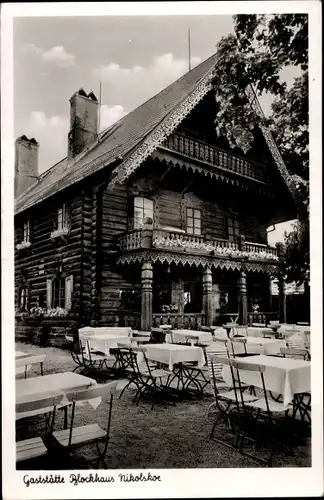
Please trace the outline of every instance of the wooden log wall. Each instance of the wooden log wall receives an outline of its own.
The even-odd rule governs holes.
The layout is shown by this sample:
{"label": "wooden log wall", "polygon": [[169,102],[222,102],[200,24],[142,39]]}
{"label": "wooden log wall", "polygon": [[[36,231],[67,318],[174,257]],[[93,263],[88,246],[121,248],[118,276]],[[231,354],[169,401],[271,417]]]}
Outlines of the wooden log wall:
{"label": "wooden log wall", "polygon": [[182,193],[168,190],[164,190],[156,197],[155,202],[155,213],[156,223],[161,226],[170,227],[181,229],[183,225],[181,209],[182,199],[181,194]]}
{"label": "wooden log wall", "polygon": [[[128,195],[126,186],[119,186],[112,192],[105,189],[102,194],[101,221],[101,246],[102,258],[100,282],[100,320],[102,325],[118,325],[119,321],[119,316],[120,300],[119,293],[121,289],[130,288],[132,287],[131,277],[123,267],[116,265],[116,258],[118,254],[117,241],[116,237],[127,230]],[[135,283],[137,282],[137,278],[133,276]]]}

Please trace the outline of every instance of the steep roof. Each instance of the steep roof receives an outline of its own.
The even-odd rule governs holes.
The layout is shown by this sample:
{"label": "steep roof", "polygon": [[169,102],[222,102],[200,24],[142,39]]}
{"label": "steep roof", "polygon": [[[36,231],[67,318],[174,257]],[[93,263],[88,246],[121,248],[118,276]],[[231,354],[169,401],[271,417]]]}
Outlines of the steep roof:
{"label": "steep roof", "polygon": [[[139,166],[172,132],[189,113],[211,88],[211,77],[217,61],[217,57],[216,53],[124,117],[99,135],[98,140],[74,159],[65,158],[45,172],[38,178],[37,182],[18,197],[15,204],[15,214],[19,213],[38,203],[69,186],[110,165],[114,168],[110,188],[113,188],[115,184],[124,182]],[[298,203],[297,192],[270,131],[262,126],[261,130],[279,171],[290,192],[293,199]],[[247,95],[252,105],[262,114],[262,109],[251,86],[247,90]]]}
{"label": "steep roof", "polygon": [[194,91],[199,83],[214,67],[217,57],[213,55],[199,65],[141,105],[99,135],[99,140],[84,152],[74,159],[65,158],[42,174],[36,183],[18,197],[15,204],[15,212],[18,213],[38,203],[46,198],[96,172],[120,158],[124,158],[130,152],[156,127],[164,120],[167,115]]}

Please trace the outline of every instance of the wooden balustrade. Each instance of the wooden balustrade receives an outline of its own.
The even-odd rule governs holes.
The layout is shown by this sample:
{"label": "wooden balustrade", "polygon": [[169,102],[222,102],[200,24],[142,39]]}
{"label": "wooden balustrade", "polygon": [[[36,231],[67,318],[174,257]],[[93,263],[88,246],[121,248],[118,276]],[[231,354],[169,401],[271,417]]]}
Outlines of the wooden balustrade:
{"label": "wooden balustrade", "polygon": [[249,312],[248,315],[248,323],[251,327],[252,323],[256,323],[268,325],[271,321],[278,321],[279,319],[279,312]]}
{"label": "wooden balustrade", "polygon": [[252,252],[259,253],[266,252],[276,256],[278,255],[277,248],[269,246],[262,244],[247,242],[245,244],[245,250],[248,252]]}
{"label": "wooden balustrade", "polygon": [[131,230],[121,236],[119,241],[120,243],[120,247],[121,251],[128,250],[138,249],[142,247],[142,231],[141,229],[137,229],[135,230]]}
{"label": "wooden balustrade", "polygon": [[264,165],[245,159],[233,154],[226,152],[221,149],[197,140],[174,133],[167,139],[163,146],[169,149],[180,153],[189,157],[194,158],[199,160],[241,175],[264,182],[270,182]]}
{"label": "wooden balustrade", "polygon": [[119,326],[131,327],[131,328],[136,330],[140,330],[141,322],[141,314],[140,312],[128,311],[119,311]]}
{"label": "wooden balustrade", "polygon": [[[132,230],[120,236],[120,247],[121,251],[125,251],[134,250],[142,248],[160,248],[172,250],[179,250],[183,249],[190,252],[202,254],[210,254],[214,249],[216,254],[218,249],[228,249],[236,251],[241,249],[239,243],[220,238],[206,239],[201,235],[194,235],[174,230],[158,229],[146,230],[146,237],[149,241],[144,243],[143,232],[140,228],[136,230]],[[245,242],[245,251],[249,253],[256,253],[260,254],[264,252],[277,257],[277,248],[257,243]]]}
{"label": "wooden balustrade", "polygon": [[187,313],[183,314],[179,313],[153,313],[153,327],[158,327],[161,325],[170,325],[177,330],[177,328],[186,329],[199,330],[201,326],[205,324],[205,317],[204,313]]}

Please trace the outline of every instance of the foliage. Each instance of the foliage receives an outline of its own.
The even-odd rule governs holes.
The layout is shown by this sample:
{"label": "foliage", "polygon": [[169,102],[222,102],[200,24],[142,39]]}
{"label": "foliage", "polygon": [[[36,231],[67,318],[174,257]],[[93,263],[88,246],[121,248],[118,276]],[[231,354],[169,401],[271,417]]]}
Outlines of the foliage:
{"label": "foliage", "polygon": [[[235,33],[221,39],[217,48],[218,59],[213,81],[217,106],[217,111],[215,123],[217,135],[226,137],[231,147],[239,147],[245,153],[251,149],[254,141],[253,131],[259,123],[271,127],[290,173],[299,175],[307,179],[308,175],[308,22],[307,15],[283,14],[285,15],[234,15]],[[258,95],[266,92],[275,97],[272,107],[272,115],[267,119],[251,105],[245,91],[251,83]],[[291,66],[298,67],[301,75],[295,80],[291,89],[287,91],[287,84],[281,79],[283,69]]]}
{"label": "foliage", "polygon": [[[305,227],[303,231],[300,231],[298,227],[299,222],[294,225],[293,231],[285,234],[285,251],[283,265],[283,271],[286,282],[290,283],[294,282],[298,285],[309,282],[310,275],[309,248],[309,226]],[[301,235],[303,235],[303,240],[299,239]]]}

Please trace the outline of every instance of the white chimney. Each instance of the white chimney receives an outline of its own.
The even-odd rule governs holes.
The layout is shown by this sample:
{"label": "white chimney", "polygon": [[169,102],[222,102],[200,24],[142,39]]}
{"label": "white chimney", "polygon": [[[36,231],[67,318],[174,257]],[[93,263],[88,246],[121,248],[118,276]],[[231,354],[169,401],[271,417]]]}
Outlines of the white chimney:
{"label": "white chimney", "polygon": [[95,95],[92,91],[87,95],[81,87],[70,99],[70,130],[68,136],[68,157],[72,158],[78,155],[91,144],[97,140],[98,134],[98,122],[99,104]]}
{"label": "white chimney", "polygon": [[39,145],[34,138],[29,139],[24,135],[16,139],[15,144],[15,197],[17,197],[28,188],[35,183],[38,177],[38,153]]}

